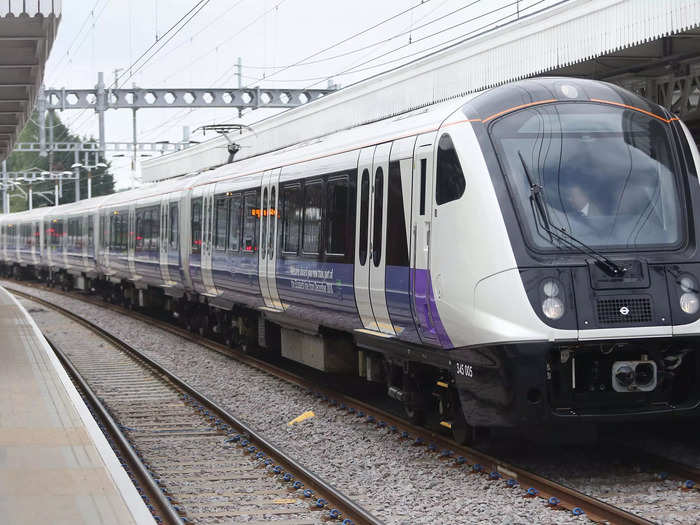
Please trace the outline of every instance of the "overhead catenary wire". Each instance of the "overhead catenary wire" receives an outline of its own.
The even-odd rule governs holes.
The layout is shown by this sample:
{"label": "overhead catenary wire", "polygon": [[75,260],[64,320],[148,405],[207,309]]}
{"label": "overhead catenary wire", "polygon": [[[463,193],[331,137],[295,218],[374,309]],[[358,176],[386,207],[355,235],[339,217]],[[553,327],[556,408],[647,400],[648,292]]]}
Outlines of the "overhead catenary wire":
{"label": "overhead catenary wire", "polygon": [[[166,31],[163,36],[152,44],[130,65],[124,69],[124,72],[117,76],[109,88],[121,86],[130,79],[155,57],[195,16],[205,7],[209,4],[211,0],[199,0],[195,5]],[[165,37],[174,31],[167,39]],[[155,48],[154,53],[149,54]]]}
{"label": "overhead catenary wire", "polygon": [[[168,51],[161,55],[162,60],[163,59],[168,57],[196,38],[207,29],[213,25],[224,20],[223,16],[227,14],[240,5],[244,0],[238,0],[232,5],[228,7],[217,15],[208,23],[202,27],[197,31],[179,43],[172,47]],[[162,82],[164,83],[171,77],[169,76]]]}
{"label": "overhead catenary wire", "polygon": [[[74,37],[71,41],[65,53],[61,55],[56,65],[57,71],[53,72],[52,76],[54,77],[62,70],[64,61],[70,57],[73,47],[80,37],[84,29],[88,27],[88,23],[92,17],[94,25],[96,20],[95,16],[95,12],[98,6],[103,0],[97,0],[88,13]],[[107,0],[97,17],[98,19],[111,0]],[[76,54],[86,40],[83,39],[80,44],[75,50]]]}
{"label": "overhead catenary wire", "polygon": [[[416,59],[420,59],[471,39],[480,36],[486,32],[497,28],[496,24],[521,15],[526,11],[548,1],[549,0],[539,0],[526,7],[519,8],[517,12],[508,14],[494,21],[489,22],[475,29],[451,39],[413,53],[364,68],[361,67],[401,50],[407,46],[400,46],[329,76],[315,78],[316,82],[303,88],[309,89],[321,81],[339,76],[368,71],[395,63],[425,53],[425,55]],[[427,36],[414,40],[415,43],[451,30],[466,23],[472,22],[508,7],[519,4],[519,2],[514,2],[492,10],[480,15]],[[563,3],[569,0],[562,0],[555,5]],[[516,21],[521,18],[517,18],[510,21]]]}
{"label": "overhead catenary wire", "polygon": [[[311,65],[325,62],[352,55],[394,40],[399,37],[407,35],[426,27],[455,14],[476,4],[483,0],[473,0],[472,2],[456,9],[418,26],[413,26],[406,30],[394,34],[387,38],[345,52],[315,60],[309,60],[286,66],[271,67],[246,65],[246,69],[256,69],[260,70],[279,69],[280,71],[286,68],[290,68],[296,65]],[[519,3],[516,1],[507,5],[511,6]]]}
{"label": "overhead catenary wire", "polygon": [[[360,36],[404,15],[424,5],[428,4],[431,0],[425,0],[406,9],[400,11],[366,28],[340,40],[314,53],[301,61],[311,58]],[[234,34],[229,36],[223,41],[218,43],[216,48],[228,42],[250,27],[272,11],[276,11],[283,2],[279,2],[244,26]],[[182,70],[190,66],[207,55],[207,52],[185,64],[177,70],[164,78],[164,82],[166,82]],[[176,118],[172,117],[167,119],[157,126],[148,130],[147,132],[153,132],[166,126]],[[231,76],[228,72],[229,68],[211,84],[215,86],[221,83],[222,80]],[[179,118],[192,113],[197,109],[186,112],[182,112],[175,117]],[[283,69],[288,69],[295,66],[291,64],[287,66],[281,66],[275,74]],[[246,78],[253,81],[265,80],[250,76],[243,76]],[[422,20],[447,2],[442,2],[440,6],[421,18]],[[171,129],[172,125],[165,129]]]}
{"label": "overhead catenary wire", "polygon": [[287,0],[281,0],[269,9],[265,11],[225,39],[217,43],[215,47],[210,49],[206,52],[194,58],[163,79],[163,82],[166,83],[174,76],[183,70],[188,68],[194,64],[210,55],[211,51],[229,42],[254,25],[268,14],[285,2]]}
{"label": "overhead catenary wire", "polygon": [[347,42],[371,31],[389,22],[410,12],[419,7],[426,5],[426,4],[432,0],[423,0],[418,3],[370,26],[320,50],[315,52],[308,56],[282,68],[266,77],[267,79],[282,72],[302,64],[307,61]]}

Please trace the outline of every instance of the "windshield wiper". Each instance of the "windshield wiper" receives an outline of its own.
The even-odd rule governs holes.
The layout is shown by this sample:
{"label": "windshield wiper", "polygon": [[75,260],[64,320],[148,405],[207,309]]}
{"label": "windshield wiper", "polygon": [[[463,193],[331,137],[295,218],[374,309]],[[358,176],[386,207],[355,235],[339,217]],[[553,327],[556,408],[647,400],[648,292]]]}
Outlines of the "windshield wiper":
{"label": "windshield wiper", "polygon": [[518,151],[518,155],[528,182],[530,186],[530,193],[541,222],[542,229],[552,237],[584,254],[591,255],[603,269],[613,276],[620,276],[624,274],[626,270],[604,255],[578,239],[569,233],[563,228],[558,228],[550,225],[546,212],[545,204],[542,200],[542,186],[534,184],[524,159],[520,151]]}

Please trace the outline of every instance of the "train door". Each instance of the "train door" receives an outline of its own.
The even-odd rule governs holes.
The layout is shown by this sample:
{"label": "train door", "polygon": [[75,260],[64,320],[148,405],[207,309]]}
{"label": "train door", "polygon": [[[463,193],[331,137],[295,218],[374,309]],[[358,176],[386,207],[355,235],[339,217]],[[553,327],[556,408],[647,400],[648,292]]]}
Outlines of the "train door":
{"label": "train door", "polygon": [[[193,283],[191,271],[192,255],[192,245],[193,241],[191,228],[192,212],[193,190],[191,189],[182,192],[179,201],[179,211],[178,215],[179,229],[179,253],[182,283],[187,290],[193,290]],[[195,195],[194,199],[198,198]]]}
{"label": "train door", "polygon": [[386,257],[387,197],[388,165],[391,143],[362,149],[358,161],[359,182],[357,194],[356,223],[356,242],[354,274],[354,283],[357,306],[364,328],[390,335],[395,334],[388,312],[385,287]]}
{"label": "train door", "polygon": [[371,304],[369,287],[370,245],[369,227],[372,190],[372,164],[376,147],[372,146],[361,150],[358,160],[358,184],[356,208],[356,224],[354,274],[354,285],[356,302],[360,318],[365,329],[379,331]]}
{"label": "train door", "polygon": [[32,256],[32,261],[35,266],[39,263],[39,244],[40,240],[39,231],[39,221],[31,221],[31,240],[30,244]]}
{"label": "train door", "polygon": [[279,297],[276,284],[277,236],[277,208],[279,187],[278,187],[280,168],[263,173],[261,186],[260,229],[260,238],[258,254],[259,264],[258,268],[260,288],[266,306],[270,308],[282,309],[282,304]]}
{"label": "train door", "polygon": [[424,343],[433,344],[438,344],[436,325],[433,321],[433,317],[435,310],[430,272],[431,223],[433,203],[432,192],[433,188],[434,142],[437,134],[433,132],[420,135],[417,139],[414,152],[412,198],[410,250],[411,266],[411,283],[410,290],[413,313],[420,338]]}
{"label": "train door", "polygon": [[202,284],[207,295],[217,295],[217,291],[213,281],[212,270],[213,235],[214,223],[214,197],[215,185],[212,184],[205,187],[203,197],[203,210],[202,214],[203,224],[203,235],[201,247],[201,272]]}
{"label": "train door", "polygon": [[136,212],[135,205],[133,204],[129,206],[128,212],[127,243],[127,251],[128,271],[132,280],[136,280],[135,255],[135,232]]}
{"label": "train door", "polygon": [[169,214],[169,202],[167,197],[162,197],[160,202],[159,225],[159,263],[161,278],[165,286],[171,286],[172,282],[169,265],[168,256],[170,248],[170,232],[171,224]]}
{"label": "train door", "polygon": [[371,306],[377,326],[382,333],[395,335],[394,328],[390,319],[386,299],[386,252],[387,206],[389,165],[389,159],[392,143],[385,143],[377,146],[374,152],[370,179],[371,191],[369,228],[370,232],[370,248],[368,257],[369,275],[369,291]]}

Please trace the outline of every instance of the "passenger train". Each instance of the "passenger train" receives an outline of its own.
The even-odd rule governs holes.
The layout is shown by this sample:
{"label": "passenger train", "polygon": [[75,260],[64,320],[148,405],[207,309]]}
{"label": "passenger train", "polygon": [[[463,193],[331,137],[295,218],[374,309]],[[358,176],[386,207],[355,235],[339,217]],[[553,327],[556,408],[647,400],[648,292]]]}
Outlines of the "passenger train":
{"label": "passenger train", "polygon": [[2,217],[0,254],[5,272],[97,292],[130,306],[165,310],[189,328],[246,348],[272,352],[331,374],[351,374],[379,384],[416,420],[431,416],[463,443],[482,427],[536,427],[700,414],[700,256],[698,244],[700,198],[698,150],[686,126],[665,109],[610,83],[568,78],[536,78],[504,85],[226,164],[211,170],[104,197]]}

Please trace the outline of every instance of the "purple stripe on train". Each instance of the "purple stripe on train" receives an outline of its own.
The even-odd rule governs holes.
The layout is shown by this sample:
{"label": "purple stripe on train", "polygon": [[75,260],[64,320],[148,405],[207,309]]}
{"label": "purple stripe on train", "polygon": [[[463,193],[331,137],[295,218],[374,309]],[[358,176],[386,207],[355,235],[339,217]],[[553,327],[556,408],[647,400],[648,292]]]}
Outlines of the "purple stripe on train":
{"label": "purple stripe on train", "polygon": [[433,291],[431,276],[429,270],[419,269],[415,269],[411,272],[413,281],[416,315],[420,333],[428,341],[436,341],[444,348],[454,348],[448,336],[443,325],[438,312]]}

